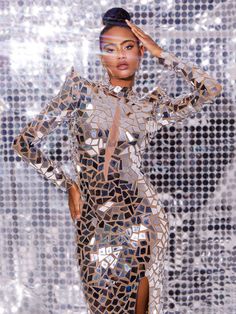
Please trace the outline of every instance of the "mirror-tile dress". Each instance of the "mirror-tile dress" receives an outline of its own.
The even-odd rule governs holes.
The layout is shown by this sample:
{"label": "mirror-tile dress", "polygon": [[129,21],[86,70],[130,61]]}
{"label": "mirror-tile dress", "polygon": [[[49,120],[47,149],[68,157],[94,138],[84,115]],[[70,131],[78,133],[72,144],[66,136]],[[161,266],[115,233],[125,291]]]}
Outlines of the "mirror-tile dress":
{"label": "mirror-tile dress", "polygon": [[28,123],[14,139],[12,147],[20,157],[60,189],[67,193],[74,181],[62,168],[60,163],[50,159],[37,147],[38,143],[66,120],[69,127],[71,157],[77,178],[76,182],[80,189],[83,201],[83,205],[81,219],[76,221],[78,261],[83,290],[87,302],[89,313],[97,314],[101,313],[134,314],[139,282],[142,277],[147,276],[149,283],[149,314],[158,314],[162,312],[161,296],[163,275],[163,265],[168,239],[168,220],[159,196],[141,166],[144,152],[150,140],[150,134],[154,134],[164,125],[175,124],[193,116],[205,103],[213,100],[221,91],[221,85],[212,77],[197,66],[181,60],[174,54],[163,50],[158,60],[167,70],[174,71],[192,85],[192,92],[175,98],[168,96],[164,90],[158,87],[141,97],[130,87],[113,86],[108,83],[91,81],[83,77],[72,67],[59,91],[32,121]]}

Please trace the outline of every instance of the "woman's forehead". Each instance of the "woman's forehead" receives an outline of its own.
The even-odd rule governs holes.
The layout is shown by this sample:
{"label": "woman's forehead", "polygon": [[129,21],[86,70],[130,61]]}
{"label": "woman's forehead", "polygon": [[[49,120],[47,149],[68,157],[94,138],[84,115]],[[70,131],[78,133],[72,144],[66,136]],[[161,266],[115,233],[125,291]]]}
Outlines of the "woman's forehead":
{"label": "woman's forehead", "polygon": [[102,41],[108,43],[108,42],[111,43],[119,44],[126,40],[135,41],[137,41],[137,39],[134,35],[132,31],[128,28],[122,27],[112,27],[112,28],[105,32],[102,36]]}
{"label": "woman's forehead", "polygon": [[106,43],[117,44],[121,44],[123,43],[132,41],[133,42],[137,41],[134,37],[128,36],[112,35],[105,35],[105,33],[102,37],[102,42],[108,44]]}

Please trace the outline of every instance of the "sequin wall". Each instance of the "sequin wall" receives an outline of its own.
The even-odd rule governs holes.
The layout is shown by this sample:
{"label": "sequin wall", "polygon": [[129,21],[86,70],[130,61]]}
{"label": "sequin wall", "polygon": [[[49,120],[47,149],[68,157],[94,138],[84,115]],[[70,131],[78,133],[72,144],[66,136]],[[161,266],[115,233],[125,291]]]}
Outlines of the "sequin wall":
{"label": "sequin wall", "polygon": [[[29,120],[56,94],[69,69],[74,65],[82,75],[90,79],[98,79],[104,74],[98,56],[98,35],[102,27],[101,14],[113,6],[121,6],[132,13],[133,22],[150,34],[164,49],[174,52],[177,56],[197,64],[213,75],[224,86],[221,95],[213,102],[204,106],[201,112],[178,127],[174,126],[164,127],[147,148],[143,164],[158,192],[162,195],[170,223],[169,249],[166,258],[165,302],[164,311],[169,314],[198,313],[236,313],[236,253],[235,249],[236,165],[234,153],[235,118],[236,42],[236,2],[232,0],[165,0],[114,1],[68,0],[60,1],[38,0],[0,1],[0,42],[0,116],[1,120],[0,179],[0,284],[0,314],[20,313],[25,314],[87,313],[76,261],[75,234],[67,203],[67,194],[58,190],[18,157],[11,147],[12,140]],[[165,70],[146,52],[134,87],[143,94],[158,84],[174,97],[187,92],[189,88],[181,77]],[[67,124],[64,124],[39,145],[49,157],[62,163],[66,171],[73,173],[70,157]]]}

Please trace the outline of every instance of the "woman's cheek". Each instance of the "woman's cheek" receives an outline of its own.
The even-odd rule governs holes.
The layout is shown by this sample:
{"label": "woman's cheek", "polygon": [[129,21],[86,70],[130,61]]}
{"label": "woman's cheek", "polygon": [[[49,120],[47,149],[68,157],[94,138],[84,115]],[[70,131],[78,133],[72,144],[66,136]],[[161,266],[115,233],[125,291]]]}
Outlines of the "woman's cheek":
{"label": "woman's cheek", "polygon": [[130,64],[134,65],[138,64],[138,57],[136,55],[132,55],[127,58],[127,59]]}

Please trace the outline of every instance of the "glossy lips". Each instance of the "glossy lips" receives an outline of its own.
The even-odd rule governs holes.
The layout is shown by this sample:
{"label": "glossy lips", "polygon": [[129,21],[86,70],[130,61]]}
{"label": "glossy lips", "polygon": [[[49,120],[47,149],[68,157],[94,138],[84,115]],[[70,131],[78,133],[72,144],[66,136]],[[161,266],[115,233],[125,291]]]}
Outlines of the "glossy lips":
{"label": "glossy lips", "polygon": [[128,63],[126,62],[122,62],[118,64],[117,67],[119,70],[126,70],[128,67]]}

